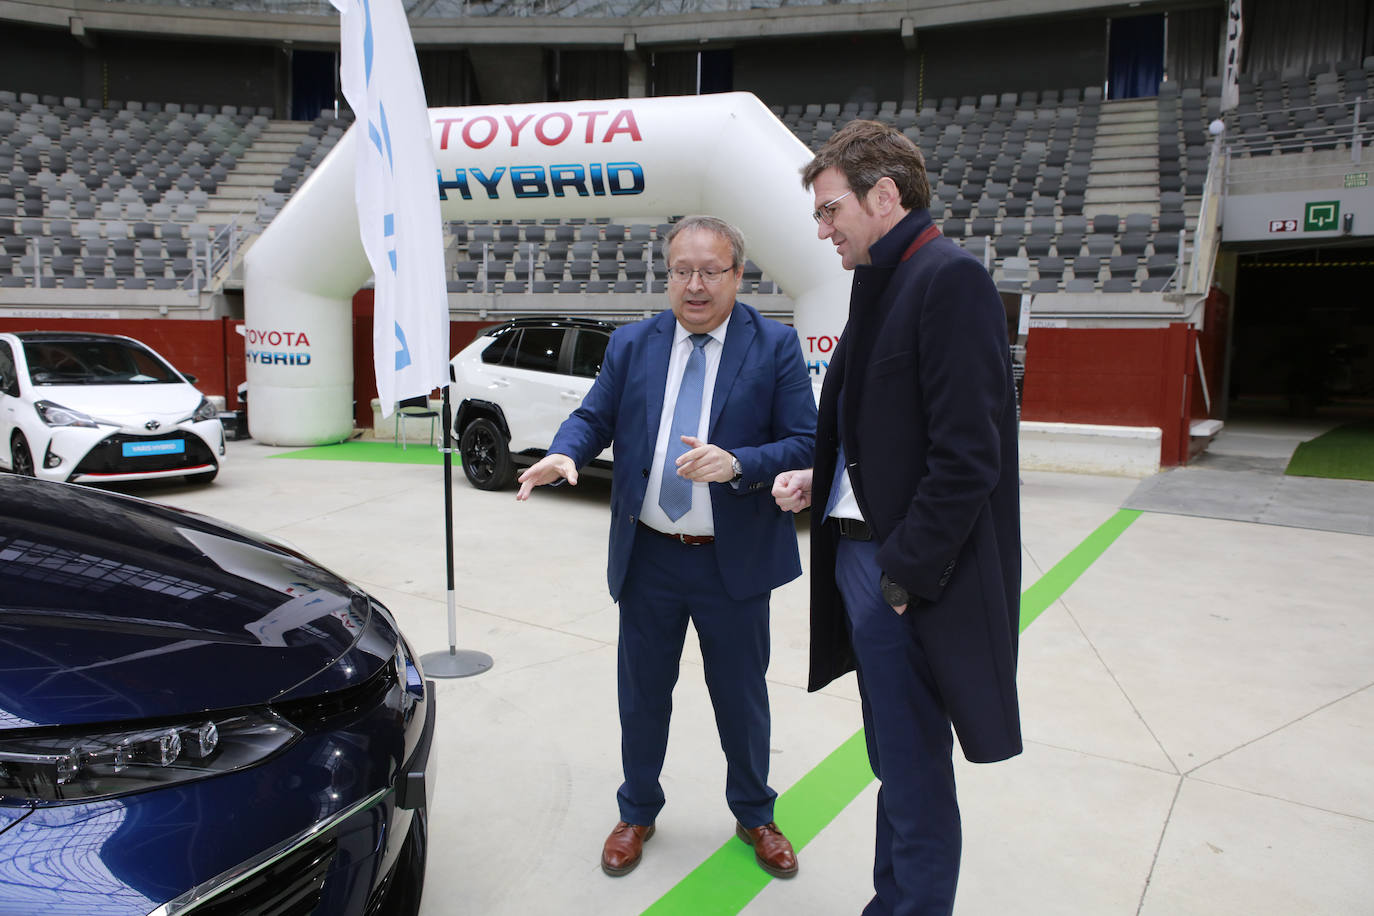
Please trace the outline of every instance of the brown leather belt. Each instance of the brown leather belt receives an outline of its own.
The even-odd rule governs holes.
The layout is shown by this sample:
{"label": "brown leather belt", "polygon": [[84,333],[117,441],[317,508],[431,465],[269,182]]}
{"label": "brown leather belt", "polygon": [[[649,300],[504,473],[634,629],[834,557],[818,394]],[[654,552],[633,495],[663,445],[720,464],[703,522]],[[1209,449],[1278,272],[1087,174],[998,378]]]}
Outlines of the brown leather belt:
{"label": "brown leather belt", "polygon": [[858,541],[869,541],[873,539],[873,533],[871,528],[864,520],[839,517],[830,519],[836,524],[841,537]]}
{"label": "brown leather belt", "polygon": [[714,543],[715,537],[710,535],[694,535],[662,532],[649,526],[640,520],[638,526],[649,532],[681,543],[690,546],[699,546]]}

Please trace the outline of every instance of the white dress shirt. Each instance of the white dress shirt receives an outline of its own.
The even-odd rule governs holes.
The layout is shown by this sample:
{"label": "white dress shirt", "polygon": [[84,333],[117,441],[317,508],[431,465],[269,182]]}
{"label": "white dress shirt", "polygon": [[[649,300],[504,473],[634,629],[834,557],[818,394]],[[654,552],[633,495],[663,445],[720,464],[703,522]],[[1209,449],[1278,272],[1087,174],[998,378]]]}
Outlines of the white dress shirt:
{"label": "white dress shirt", "polygon": [[[714,535],[713,517],[710,504],[709,482],[693,482],[691,508],[676,521],[670,520],[658,504],[664,464],[679,389],[687,360],[693,348],[689,331],[679,323],[675,323],[675,330],[665,386],[663,405],[647,488],[639,518],[648,526],[663,532],[697,535]],[[714,388],[729,322],[728,318],[709,333],[711,339],[704,344],[705,368],[702,405],[696,436],[704,442],[707,436]]]}
{"label": "white dress shirt", "polygon": [[830,499],[834,506],[826,517],[830,518],[842,518],[863,520],[863,516],[857,502],[847,468],[839,476],[835,492]]}

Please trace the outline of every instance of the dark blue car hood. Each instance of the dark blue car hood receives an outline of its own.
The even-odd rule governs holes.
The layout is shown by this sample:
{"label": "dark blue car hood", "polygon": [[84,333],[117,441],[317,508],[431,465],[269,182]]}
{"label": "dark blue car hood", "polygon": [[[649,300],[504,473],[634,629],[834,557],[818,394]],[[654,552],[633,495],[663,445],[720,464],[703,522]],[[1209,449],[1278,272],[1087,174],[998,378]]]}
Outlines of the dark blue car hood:
{"label": "dark blue car hood", "polygon": [[0,475],[0,729],[141,719],[261,704],[320,693],[362,681],[388,660],[386,650],[350,651],[369,623],[370,600],[336,576],[286,548],[195,514],[87,488]]}

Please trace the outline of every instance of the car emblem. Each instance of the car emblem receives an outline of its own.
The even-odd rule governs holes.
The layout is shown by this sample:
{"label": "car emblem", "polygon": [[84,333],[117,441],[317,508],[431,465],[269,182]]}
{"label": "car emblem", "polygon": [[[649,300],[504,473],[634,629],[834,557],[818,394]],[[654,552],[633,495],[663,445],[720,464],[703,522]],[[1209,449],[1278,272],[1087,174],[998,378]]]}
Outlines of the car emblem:
{"label": "car emblem", "polygon": [[155,431],[160,428],[161,425],[159,421],[154,419],[148,421],[144,424],[145,428],[150,431]]}

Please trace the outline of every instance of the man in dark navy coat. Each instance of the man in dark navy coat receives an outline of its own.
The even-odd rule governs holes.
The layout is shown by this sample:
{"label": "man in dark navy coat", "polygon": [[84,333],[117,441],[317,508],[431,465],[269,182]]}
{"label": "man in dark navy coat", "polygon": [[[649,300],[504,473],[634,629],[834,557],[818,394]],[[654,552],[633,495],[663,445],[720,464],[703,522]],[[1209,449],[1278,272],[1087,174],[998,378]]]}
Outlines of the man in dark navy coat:
{"label": "man in dark navy coat", "polygon": [[734,227],[713,217],[686,217],[666,237],[670,310],[613,332],[598,376],[579,408],[563,423],[543,459],[521,474],[518,499],[527,499],[533,487],[563,480],[576,484],[578,468],[614,444],[608,584],[620,607],[618,689],[624,781],[617,794],[621,818],[603,845],[602,866],[607,875],[622,876],[636,867],[666,799],[659,780],[667,745],[672,696],[689,619],[698,633],[705,674],[727,763],[726,796],[740,839],[752,846],[759,866],[776,877],[791,877],[799,869],[794,850],[772,819],[776,793],[768,785],[770,718],[765,676],[769,657],[769,601],[771,590],[801,575],[794,520],[774,503],[769,489],[778,472],[812,461],[816,416],[814,396],[796,332],[736,300],[745,260],[743,239]]}
{"label": "man in dark navy coat", "polygon": [[803,185],[814,193],[820,238],[831,240],[853,278],[848,324],[831,358],[822,390],[814,468],[779,474],[773,492],[782,509],[813,508],[810,691],[856,668],[870,764],[881,785],[877,804],[874,895],[864,914],[949,914],[953,908],[962,843],[953,769],[951,724],[969,761],[991,762],[1017,755],[1022,748],[1015,681],[1020,587],[1019,505],[1015,403],[1004,310],[992,281],[980,262],[940,235],[928,211],[930,189],[919,149],[900,133],[876,121],[854,121],[835,134],[803,170]]}

